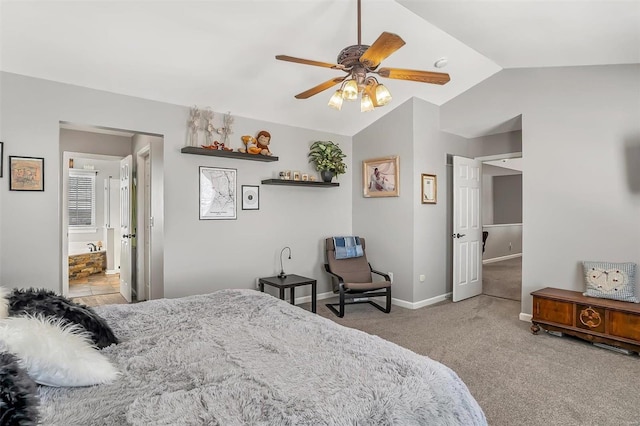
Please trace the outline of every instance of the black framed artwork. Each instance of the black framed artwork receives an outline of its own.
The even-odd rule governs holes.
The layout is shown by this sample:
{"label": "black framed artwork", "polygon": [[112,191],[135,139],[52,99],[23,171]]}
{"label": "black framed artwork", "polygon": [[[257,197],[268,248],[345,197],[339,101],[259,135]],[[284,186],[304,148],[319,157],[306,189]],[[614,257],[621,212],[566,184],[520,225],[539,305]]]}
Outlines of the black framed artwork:
{"label": "black framed artwork", "polygon": [[242,185],[242,210],[259,210],[259,186],[249,185]]}
{"label": "black framed artwork", "polygon": [[3,153],[4,149],[3,150],[4,144],[4,143],[0,141],[0,178],[3,177],[4,159]]}

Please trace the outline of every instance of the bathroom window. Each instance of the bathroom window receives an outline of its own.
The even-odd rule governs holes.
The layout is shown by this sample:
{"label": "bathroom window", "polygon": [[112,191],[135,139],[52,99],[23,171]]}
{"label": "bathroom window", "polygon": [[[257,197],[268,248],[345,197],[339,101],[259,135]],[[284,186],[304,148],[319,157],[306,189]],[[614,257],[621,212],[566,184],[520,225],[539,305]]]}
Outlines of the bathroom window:
{"label": "bathroom window", "polygon": [[69,173],[68,215],[69,219],[69,229],[77,231],[96,231],[96,171],[74,170],[70,170]]}

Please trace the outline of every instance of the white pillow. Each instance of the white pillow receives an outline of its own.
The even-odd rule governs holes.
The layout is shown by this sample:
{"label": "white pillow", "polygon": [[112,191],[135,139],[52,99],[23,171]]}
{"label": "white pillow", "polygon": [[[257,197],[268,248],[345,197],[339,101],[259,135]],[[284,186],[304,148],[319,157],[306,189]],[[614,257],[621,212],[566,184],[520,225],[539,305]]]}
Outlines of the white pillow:
{"label": "white pillow", "polygon": [[20,364],[28,373],[31,378],[38,384],[57,387],[78,386],[86,386],[111,382],[118,377],[119,373],[104,355],[99,352],[93,344],[89,335],[81,325],[65,323],[62,319],[51,317],[31,316],[11,317],[0,320],[0,349],[12,353],[20,360]]}
{"label": "white pillow", "polygon": [[9,303],[8,296],[10,295],[11,291],[8,289],[4,287],[0,287],[0,319],[7,318],[9,313]]}

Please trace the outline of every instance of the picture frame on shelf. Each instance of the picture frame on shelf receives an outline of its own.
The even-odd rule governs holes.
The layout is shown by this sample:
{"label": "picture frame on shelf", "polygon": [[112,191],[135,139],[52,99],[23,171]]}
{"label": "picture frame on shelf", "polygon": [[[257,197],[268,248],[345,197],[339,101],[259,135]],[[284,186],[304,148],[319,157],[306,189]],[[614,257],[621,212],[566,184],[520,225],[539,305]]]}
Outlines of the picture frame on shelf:
{"label": "picture frame on shelf", "polygon": [[422,204],[437,204],[437,176],[432,174],[426,174],[422,173],[421,176],[421,200]]}
{"label": "picture frame on shelf", "polygon": [[259,190],[259,186],[255,185],[242,185],[242,210],[259,210],[259,199],[260,195]]}
{"label": "picture frame on shelf", "polygon": [[363,196],[368,198],[371,197],[395,197],[399,196],[399,156],[391,156],[366,160],[363,161]]}
{"label": "picture frame on shelf", "polygon": [[210,167],[200,166],[199,171],[199,220],[233,220],[237,219],[236,203],[237,201],[237,170],[228,168]]}
{"label": "picture frame on shelf", "polygon": [[44,191],[44,158],[36,157],[9,156],[9,189],[12,191]]}

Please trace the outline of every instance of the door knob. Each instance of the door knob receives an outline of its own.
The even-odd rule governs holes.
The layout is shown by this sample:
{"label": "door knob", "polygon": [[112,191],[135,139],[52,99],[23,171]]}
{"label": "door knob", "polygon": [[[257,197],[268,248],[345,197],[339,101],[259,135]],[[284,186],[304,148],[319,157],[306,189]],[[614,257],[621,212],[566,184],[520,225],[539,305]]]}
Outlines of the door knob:
{"label": "door knob", "polygon": [[456,233],[458,234],[453,233],[455,234],[452,234],[452,238],[460,238],[465,236],[467,234],[462,234]]}

